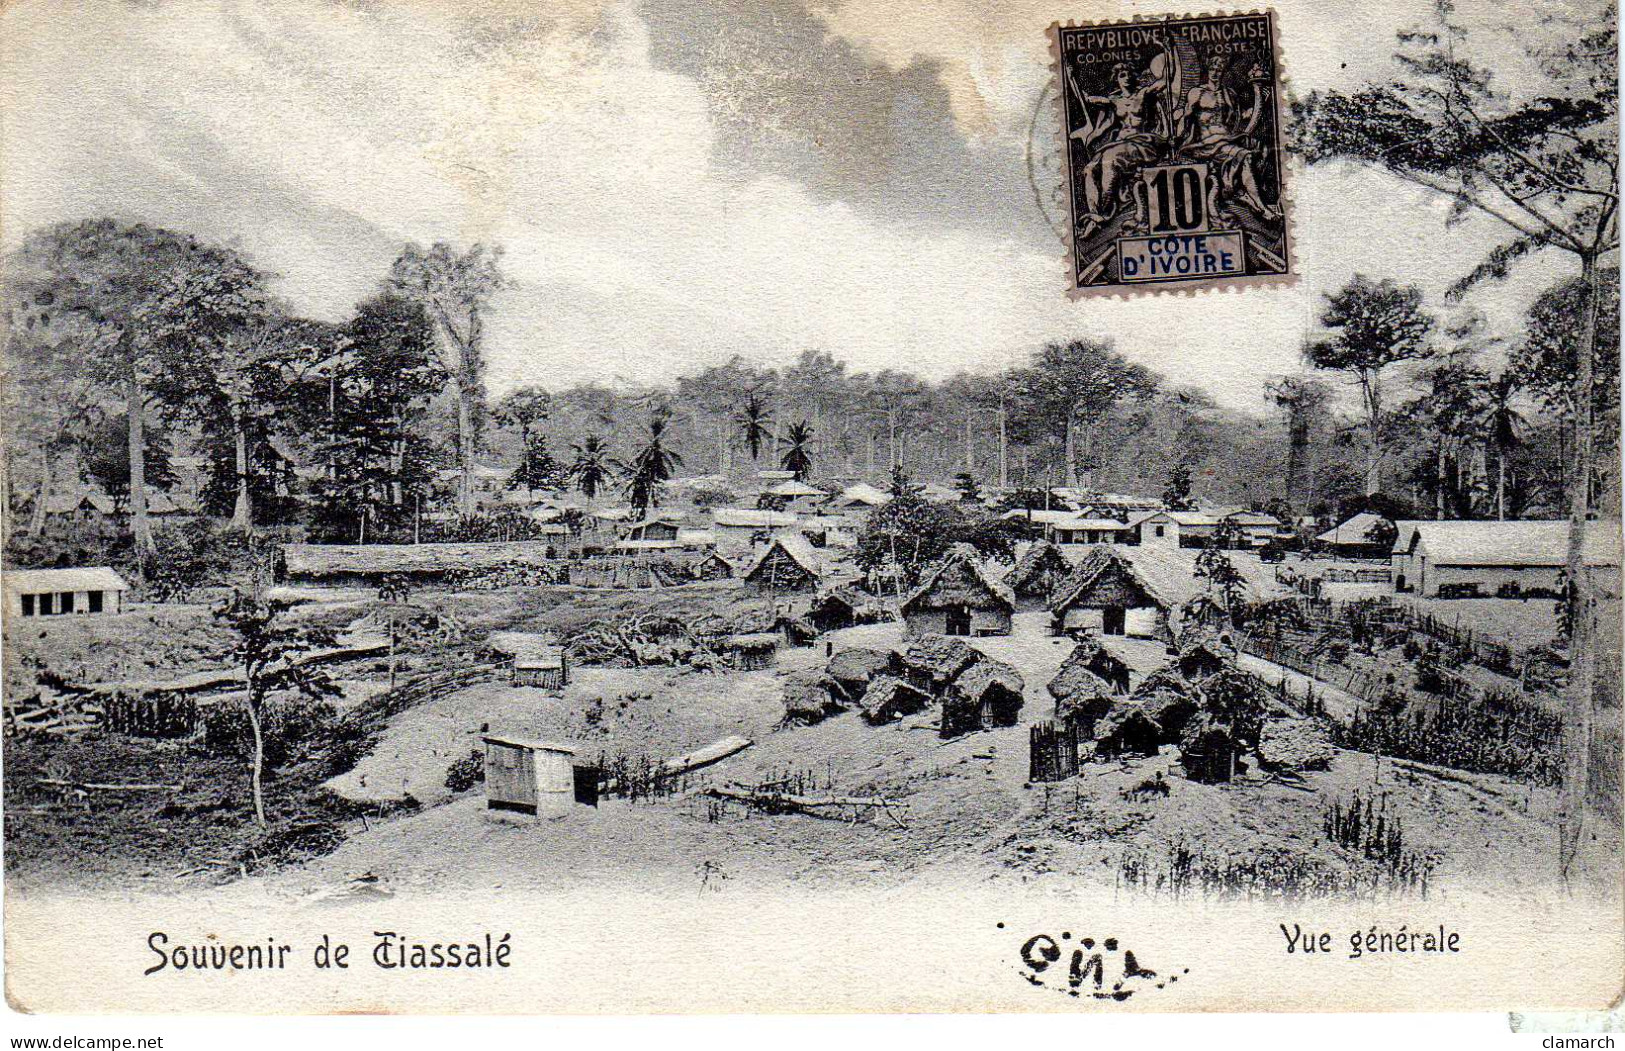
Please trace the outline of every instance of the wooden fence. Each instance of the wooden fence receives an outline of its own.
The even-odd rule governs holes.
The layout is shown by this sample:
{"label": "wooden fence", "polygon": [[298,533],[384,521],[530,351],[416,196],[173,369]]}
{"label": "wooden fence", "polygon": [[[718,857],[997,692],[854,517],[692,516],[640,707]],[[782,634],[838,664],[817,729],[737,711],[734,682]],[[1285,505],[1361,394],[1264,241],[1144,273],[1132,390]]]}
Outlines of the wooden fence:
{"label": "wooden fence", "polygon": [[1049,721],[1034,724],[1030,731],[1030,766],[1029,781],[1036,783],[1060,781],[1076,776],[1079,767],[1078,752],[1078,738],[1076,726],[1071,720],[1064,720],[1059,726]]}
{"label": "wooden fence", "polygon": [[1385,679],[1373,674],[1319,658],[1312,654],[1282,641],[1236,633],[1235,640],[1240,651],[1266,660],[1322,682],[1332,684],[1365,701],[1373,701],[1388,685]]}

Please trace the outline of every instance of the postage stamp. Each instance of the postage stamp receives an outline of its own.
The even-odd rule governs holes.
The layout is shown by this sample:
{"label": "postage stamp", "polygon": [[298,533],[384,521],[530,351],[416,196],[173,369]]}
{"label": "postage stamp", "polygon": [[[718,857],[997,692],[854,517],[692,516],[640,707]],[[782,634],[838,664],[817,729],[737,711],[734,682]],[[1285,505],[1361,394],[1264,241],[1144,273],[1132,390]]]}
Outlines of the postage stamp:
{"label": "postage stamp", "polygon": [[1294,276],[1281,141],[1280,63],[1273,12],[1166,18],[1050,27],[1067,195],[1067,271],[1070,296],[1292,282]]}

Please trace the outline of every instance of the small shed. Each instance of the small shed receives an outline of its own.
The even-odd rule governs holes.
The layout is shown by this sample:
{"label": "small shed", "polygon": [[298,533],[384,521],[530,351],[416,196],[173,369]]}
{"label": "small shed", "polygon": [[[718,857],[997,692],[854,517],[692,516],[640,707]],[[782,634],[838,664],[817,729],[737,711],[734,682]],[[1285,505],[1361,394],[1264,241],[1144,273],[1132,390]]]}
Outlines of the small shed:
{"label": "small shed", "polygon": [[718,649],[732,658],[736,667],[742,670],[759,670],[772,667],[775,663],[780,635],[770,632],[728,635],[718,643]]}
{"label": "small shed", "polygon": [[836,588],[822,593],[814,599],[805,617],[806,621],[820,632],[827,632],[849,627],[856,623],[859,601],[849,588]]}
{"label": "small shed", "polygon": [[823,570],[818,555],[806,538],[798,533],[780,533],[774,535],[767,545],[759,552],[744,575],[745,582],[756,588],[772,592],[792,592],[817,591]]}
{"label": "small shed", "polygon": [[1010,635],[1016,602],[1010,589],[990,576],[974,550],[960,545],[926,575],[914,592],[901,604],[901,612],[909,635],[933,633],[954,636]]}
{"label": "small shed", "polygon": [[931,705],[932,699],[929,695],[905,682],[892,676],[881,676],[873,681],[863,695],[860,705],[864,721],[877,725],[892,722],[902,717],[920,712]]}
{"label": "small shed", "polygon": [[1188,680],[1195,682],[1217,674],[1234,665],[1237,655],[1234,645],[1226,637],[1209,634],[1204,634],[1184,640],[1181,646],[1176,662],[1179,673]]}
{"label": "small shed", "polygon": [[730,579],[734,576],[734,567],[728,560],[714,550],[710,550],[690,565],[690,571],[695,580],[708,581]]}
{"label": "small shed", "polygon": [[1103,679],[1088,669],[1082,661],[1076,661],[1069,657],[1045,688],[1055,700],[1055,722],[1076,726],[1078,737],[1087,739],[1093,736],[1097,722],[1117,703],[1112,687]]}
{"label": "small shed", "polygon": [[1056,635],[1089,628],[1104,635],[1125,635],[1149,638],[1166,636],[1168,603],[1141,574],[1131,559],[1111,547],[1097,547],[1056,590],[1050,606],[1052,629]]}
{"label": "small shed", "polygon": [[1019,671],[1006,663],[986,658],[965,670],[953,683],[944,699],[941,724],[942,737],[951,737],[962,733],[1016,725],[1023,702],[1024,681]]}
{"label": "small shed", "polygon": [[576,750],[570,746],[525,738],[488,734],[483,737],[485,748],[485,779],[488,810],[537,816],[566,814],[577,800]]}
{"label": "small shed", "polygon": [[906,647],[900,647],[894,651],[895,663],[903,678],[916,688],[933,695],[941,695],[954,680],[967,669],[984,658],[980,652],[959,639],[937,634],[925,634],[913,638]]}
{"label": "small shed", "polygon": [[561,690],[569,683],[569,662],[567,653],[560,645],[545,645],[519,652],[514,655],[511,672],[511,680],[514,685],[533,686],[551,690]]}
{"label": "small shed", "polygon": [[1096,725],[1095,754],[1103,758],[1116,758],[1134,756],[1154,756],[1159,751],[1164,735],[1163,729],[1152,716],[1136,704],[1124,704],[1114,708]]}
{"label": "small shed", "polygon": [[1204,714],[1192,719],[1185,729],[1180,741],[1181,762],[1186,774],[1191,780],[1208,783],[1223,783],[1232,780],[1239,766],[1243,749],[1228,727]]}
{"label": "small shed", "polygon": [[1054,588],[1071,574],[1073,566],[1058,547],[1049,541],[1041,540],[1032,544],[1022,555],[1004,581],[1013,593],[1019,610],[1046,608]]}
{"label": "small shed", "polygon": [[68,615],[107,615],[121,613],[129,584],[109,566],[61,569],[7,570],[0,574],[3,579],[6,616],[22,618]]}

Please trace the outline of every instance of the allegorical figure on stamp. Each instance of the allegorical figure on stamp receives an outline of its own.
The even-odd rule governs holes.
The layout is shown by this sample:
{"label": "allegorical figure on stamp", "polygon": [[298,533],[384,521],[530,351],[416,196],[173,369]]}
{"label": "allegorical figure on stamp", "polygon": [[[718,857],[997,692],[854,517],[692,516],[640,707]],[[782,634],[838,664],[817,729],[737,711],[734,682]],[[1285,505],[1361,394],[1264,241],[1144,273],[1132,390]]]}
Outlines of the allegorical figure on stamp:
{"label": "allegorical figure on stamp", "polygon": [[1084,221],[1094,226],[1102,225],[1119,212],[1125,188],[1131,193],[1135,178],[1144,167],[1161,161],[1167,154],[1173,127],[1168,105],[1169,73],[1176,66],[1165,44],[1163,52],[1152,58],[1144,85],[1133,67],[1121,61],[1112,68],[1113,89],[1109,95],[1092,95],[1084,91],[1077,76],[1069,69],[1067,79],[1083,115],[1083,125],[1070,135],[1081,142],[1091,157],[1083,173]]}
{"label": "allegorical figure on stamp", "polygon": [[[1241,118],[1234,92],[1223,80],[1228,60],[1221,54],[1210,54],[1204,65],[1202,82],[1188,91],[1177,116],[1182,158],[1207,162],[1210,166],[1209,211],[1215,214],[1226,201],[1237,198],[1266,220],[1280,218],[1280,209],[1265,202],[1258,186],[1256,150],[1250,145],[1260,114],[1264,94],[1256,89],[1249,114]],[[1249,77],[1256,83],[1265,77],[1256,64]]]}

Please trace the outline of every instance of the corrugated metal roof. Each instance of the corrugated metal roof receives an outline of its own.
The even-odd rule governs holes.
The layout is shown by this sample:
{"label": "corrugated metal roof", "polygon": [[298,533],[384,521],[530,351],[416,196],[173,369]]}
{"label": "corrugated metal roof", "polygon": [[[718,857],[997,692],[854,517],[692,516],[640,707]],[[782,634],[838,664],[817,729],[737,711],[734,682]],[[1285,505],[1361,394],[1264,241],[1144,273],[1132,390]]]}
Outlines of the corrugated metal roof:
{"label": "corrugated metal roof", "polygon": [[[1404,523],[1403,535],[1408,536],[1406,551],[1424,552],[1433,565],[1495,566],[1562,566],[1566,561],[1569,525],[1566,521],[1423,521]],[[1619,522],[1589,522],[1585,542],[1586,563],[1593,566],[1619,564],[1621,543]]]}
{"label": "corrugated metal roof", "polygon": [[111,567],[85,567],[81,568],[19,570],[4,570],[0,572],[7,593],[29,593],[96,591],[126,591],[131,586]]}

